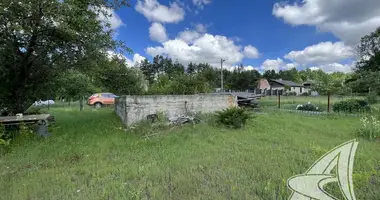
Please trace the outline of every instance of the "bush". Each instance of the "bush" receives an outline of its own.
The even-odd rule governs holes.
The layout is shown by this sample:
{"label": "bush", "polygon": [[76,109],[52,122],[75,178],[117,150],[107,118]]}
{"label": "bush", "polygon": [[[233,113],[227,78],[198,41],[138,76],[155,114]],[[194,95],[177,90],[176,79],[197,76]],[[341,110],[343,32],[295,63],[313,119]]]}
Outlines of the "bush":
{"label": "bush", "polygon": [[304,92],[300,95],[303,96],[310,96],[310,93],[308,92]]}
{"label": "bush", "polygon": [[361,118],[360,122],[361,120],[362,125],[358,130],[358,135],[369,140],[375,140],[379,138],[380,138],[380,121],[373,116],[371,116],[370,119],[366,117]]}
{"label": "bush", "polygon": [[346,112],[350,113],[359,112],[369,111],[370,110],[370,106],[369,106],[367,101],[358,99],[348,99],[350,100],[345,100],[338,102],[333,105],[333,111],[336,112]]}
{"label": "bush", "polygon": [[366,98],[366,100],[367,100],[369,104],[374,104],[378,103],[378,98],[377,94],[372,92],[373,93],[368,94]]}
{"label": "bush", "polygon": [[303,105],[298,105],[296,109],[298,110],[305,111],[319,111],[319,108],[316,106],[310,103]]}
{"label": "bush", "polygon": [[232,128],[237,129],[242,127],[245,126],[246,122],[250,117],[250,116],[245,110],[241,108],[233,107],[234,108],[229,108],[222,111],[217,112],[216,115],[216,120],[219,125],[224,125],[230,128]]}

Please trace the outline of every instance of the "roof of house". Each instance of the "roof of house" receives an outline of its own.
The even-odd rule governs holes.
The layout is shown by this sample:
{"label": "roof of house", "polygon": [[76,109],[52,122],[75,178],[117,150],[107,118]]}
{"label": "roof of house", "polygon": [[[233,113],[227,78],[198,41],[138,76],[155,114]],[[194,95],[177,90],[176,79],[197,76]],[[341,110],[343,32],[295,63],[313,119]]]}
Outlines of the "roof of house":
{"label": "roof of house", "polygon": [[301,84],[296,83],[292,81],[284,80],[270,80],[277,83],[281,85],[286,85],[292,87],[303,87],[303,85]]}
{"label": "roof of house", "polygon": [[267,79],[260,79],[258,83],[258,89],[270,89],[270,85]]}

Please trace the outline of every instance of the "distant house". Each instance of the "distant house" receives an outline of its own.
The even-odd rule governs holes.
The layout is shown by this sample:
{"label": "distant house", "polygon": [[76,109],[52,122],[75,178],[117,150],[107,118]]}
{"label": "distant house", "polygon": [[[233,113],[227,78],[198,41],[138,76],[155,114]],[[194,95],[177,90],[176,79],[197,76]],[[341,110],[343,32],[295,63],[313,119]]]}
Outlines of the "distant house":
{"label": "distant house", "polygon": [[260,79],[262,80],[259,80],[257,88],[262,91],[263,91],[264,94],[271,95],[277,95],[278,93],[281,95],[286,94],[284,93],[294,92],[298,95],[300,95],[303,93],[311,91],[311,83],[307,82],[303,84],[295,83],[296,82],[286,80],[278,79],[269,80],[265,79]]}

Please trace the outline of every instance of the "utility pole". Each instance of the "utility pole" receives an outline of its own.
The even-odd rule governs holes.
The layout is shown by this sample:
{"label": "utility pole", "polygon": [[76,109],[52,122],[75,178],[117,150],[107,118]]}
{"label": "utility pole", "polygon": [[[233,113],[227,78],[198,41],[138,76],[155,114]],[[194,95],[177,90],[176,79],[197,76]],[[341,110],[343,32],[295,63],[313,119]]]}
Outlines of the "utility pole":
{"label": "utility pole", "polygon": [[223,62],[226,60],[222,59],[221,60],[221,90],[223,91],[224,90],[223,83]]}

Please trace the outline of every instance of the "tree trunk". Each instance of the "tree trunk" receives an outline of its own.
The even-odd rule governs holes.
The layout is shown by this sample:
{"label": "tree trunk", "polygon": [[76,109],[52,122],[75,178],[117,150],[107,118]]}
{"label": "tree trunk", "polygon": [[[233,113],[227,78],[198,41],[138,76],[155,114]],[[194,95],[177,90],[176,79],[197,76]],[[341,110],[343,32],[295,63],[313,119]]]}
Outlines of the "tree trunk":
{"label": "tree trunk", "polygon": [[80,111],[84,110],[83,109],[83,97],[81,95],[80,100]]}

